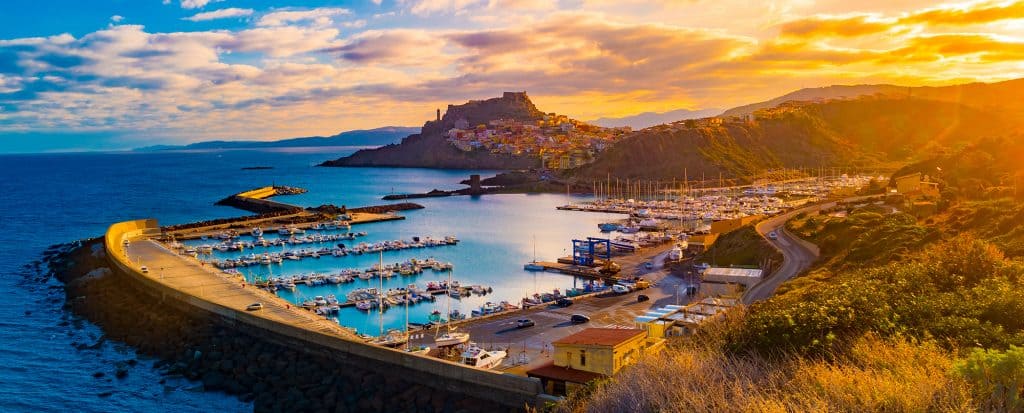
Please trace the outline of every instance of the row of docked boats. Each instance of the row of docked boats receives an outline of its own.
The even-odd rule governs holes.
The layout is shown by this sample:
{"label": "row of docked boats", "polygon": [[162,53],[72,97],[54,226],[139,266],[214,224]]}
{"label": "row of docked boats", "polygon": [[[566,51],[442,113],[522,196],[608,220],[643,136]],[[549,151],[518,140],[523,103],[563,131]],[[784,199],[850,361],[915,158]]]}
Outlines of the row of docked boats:
{"label": "row of docked boats", "polygon": [[[410,241],[400,240],[369,243],[360,243],[350,247],[340,243],[334,247],[325,247],[317,249],[309,248],[279,252],[268,252],[260,255],[253,253],[246,256],[235,258],[203,260],[221,269],[262,265],[281,264],[287,260],[300,260],[306,258],[320,258],[326,256],[341,257],[351,255],[358,255],[388,251],[456,245],[459,240],[450,236],[443,239],[433,239],[428,237],[424,239],[415,238]],[[183,247],[181,254],[196,257],[187,247]],[[440,271],[448,268],[448,264],[442,264]]]}
{"label": "row of docked boats", "polygon": [[342,284],[352,282],[357,279],[366,280],[380,277],[389,278],[397,276],[408,276],[421,274],[428,269],[438,272],[449,271],[454,266],[449,262],[442,262],[433,258],[425,259],[410,259],[404,262],[381,266],[377,264],[370,268],[364,270],[356,269],[343,269],[336,273],[328,274],[321,274],[315,273],[278,277],[271,277],[261,281],[257,281],[256,285],[274,291],[282,289],[294,289],[294,285],[301,284],[316,286],[331,284]]}
{"label": "row of docked boats", "polygon": [[573,288],[567,289],[564,293],[559,289],[554,289],[551,293],[545,292],[537,293],[523,298],[521,301],[522,308],[528,308],[541,305],[553,303],[563,298],[570,298],[592,293],[606,291],[609,287],[601,280],[596,280],[585,283],[582,288]]}

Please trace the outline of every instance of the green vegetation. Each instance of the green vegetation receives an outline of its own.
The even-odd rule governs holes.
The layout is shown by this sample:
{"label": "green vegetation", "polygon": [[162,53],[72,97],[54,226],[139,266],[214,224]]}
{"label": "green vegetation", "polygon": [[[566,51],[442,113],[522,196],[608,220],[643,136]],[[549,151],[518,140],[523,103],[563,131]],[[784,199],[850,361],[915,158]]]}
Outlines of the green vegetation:
{"label": "green vegetation", "polygon": [[[899,211],[915,198],[912,193],[892,200],[892,205],[845,206],[825,213],[798,217],[787,224],[790,231],[821,246],[822,258],[809,273],[783,285],[776,295],[704,327],[693,337],[675,339],[666,353],[648,357],[611,380],[597,384],[591,393],[573,396],[560,408],[570,411],[1024,411],[1024,269],[1024,207],[1019,189],[1024,165],[1020,165],[1023,144],[1000,140],[983,140],[959,150],[905,168],[900,173],[930,171],[942,194],[937,214],[921,219]],[[739,253],[726,241],[719,250],[726,256]],[[737,233],[736,243],[750,243]]]}
{"label": "green vegetation", "polygon": [[782,262],[782,255],[758,234],[752,225],[748,225],[720,236],[716,242],[704,253],[696,258],[696,262],[704,262],[718,266],[758,266],[770,261],[776,265]]}

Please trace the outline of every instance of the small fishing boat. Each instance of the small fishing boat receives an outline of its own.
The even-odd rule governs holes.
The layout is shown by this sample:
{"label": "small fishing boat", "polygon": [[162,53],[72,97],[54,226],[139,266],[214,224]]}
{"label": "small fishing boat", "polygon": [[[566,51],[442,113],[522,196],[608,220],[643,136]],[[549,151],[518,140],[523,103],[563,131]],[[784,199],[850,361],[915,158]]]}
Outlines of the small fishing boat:
{"label": "small fishing boat", "polygon": [[435,346],[440,347],[445,347],[457,345],[465,343],[469,341],[470,337],[468,333],[450,330],[443,333],[435,338]]}
{"label": "small fishing boat", "polygon": [[487,351],[480,347],[475,343],[470,343],[469,347],[462,353],[461,362],[465,365],[482,369],[491,369],[500,365],[507,355],[506,351]]}

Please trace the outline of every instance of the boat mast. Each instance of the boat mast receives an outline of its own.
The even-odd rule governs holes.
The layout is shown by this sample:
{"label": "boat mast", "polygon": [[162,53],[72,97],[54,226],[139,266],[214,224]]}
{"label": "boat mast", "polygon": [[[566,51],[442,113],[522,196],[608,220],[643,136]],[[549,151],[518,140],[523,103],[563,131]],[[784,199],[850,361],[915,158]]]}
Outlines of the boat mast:
{"label": "boat mast", "polygon": [[409,328],[409,298],[410,298],[408,289],[407,287],[406,292],[404,299],[405,299],[405,331],[406,351],[410,351]]}
{"label": "boat mast", "polygon": [[446,326],[449,333],[451,332],[451,301],[452,283],[452,279],[453,267],[449,271],[448,281],[447,288],[447,303]]}
{"label": "boat mast", "polygon": [[378,310],[379,314],[379,323],[380,335],[383,339],[384,332],[383,311],[384,300],[383,279],[384,274],[383,263],[383,251],[380,251],[379,260],[379,264],[378,275],[380,282],[380,288],[378,292],[379,300],[379,306]]}

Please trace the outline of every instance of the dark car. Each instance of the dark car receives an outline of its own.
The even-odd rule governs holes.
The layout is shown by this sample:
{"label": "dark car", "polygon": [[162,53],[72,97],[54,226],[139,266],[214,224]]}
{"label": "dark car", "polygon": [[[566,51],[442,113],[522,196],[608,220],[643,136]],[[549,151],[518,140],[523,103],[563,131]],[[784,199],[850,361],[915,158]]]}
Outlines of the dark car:
{"label": "dark car", "polygon": [[640,294],[642,295],[638,295],[637,300],[639,302],[644,302],[649,300],[650,298],[646,295]]}
{"label": "dark car", "polygon": [[590,321],[590,319],[588,316],[580,314],[573,314],[570,319],[571,323],[576,324],[581,324],[586,323]]}
{"label": "dark car", "polygon": [[571,306],[573,303],[573,301],[566,298],[561,298],[556,301],[556,305],[563,308]]}
{"label": "dark car", "polygon": [[525,328],[535,326],[535,322],[533,320],[529,319],[521,319],[516,321],[516,328]]}

